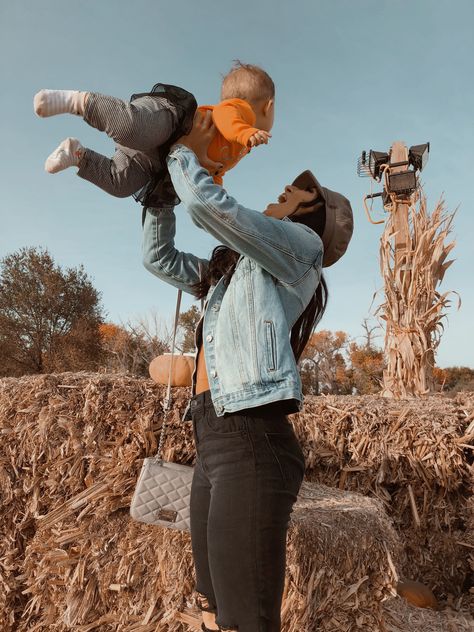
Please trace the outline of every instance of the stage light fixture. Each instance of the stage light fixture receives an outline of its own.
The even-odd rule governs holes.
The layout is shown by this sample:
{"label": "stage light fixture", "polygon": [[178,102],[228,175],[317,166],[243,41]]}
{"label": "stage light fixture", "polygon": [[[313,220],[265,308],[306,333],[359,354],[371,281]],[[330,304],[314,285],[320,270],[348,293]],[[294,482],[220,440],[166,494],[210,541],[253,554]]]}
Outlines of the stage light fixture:
{"label": "stage light fixture", "polygon": [[379,180],[380,178],[380,167],[384,164],[389,163],[389,153],[370,150],[369,157],[369,163],[368,167],[371,174],[374,179]]}
{"label": "stage light fixture", "polygon": [[416,171],[417,170],[422,171],[426,164],[429,156],[430,142],[423,144],[410,147],[409,152],[409,161]]}
{"label": "stage light fixture", "polygon": [[417,188],[417,183],[415,171],[410,170],[388,175],[388,191],[399,195],[410,194]]}

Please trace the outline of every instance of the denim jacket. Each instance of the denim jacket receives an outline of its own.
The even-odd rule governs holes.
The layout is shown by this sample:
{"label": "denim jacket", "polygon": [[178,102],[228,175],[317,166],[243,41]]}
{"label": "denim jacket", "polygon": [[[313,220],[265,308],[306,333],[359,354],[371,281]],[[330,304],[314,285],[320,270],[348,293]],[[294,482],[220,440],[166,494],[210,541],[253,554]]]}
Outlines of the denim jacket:
{"label": "denim jacket", "polygon": [[[241,254],[228,287],[223,285],[223,277],[209,289],[198,328],[203,338],[203,347],[212,401],[218,416],[283,400],[295,399],[300,411],[304,401],[300,376],[290,342],[291,329],[308,304],[320,281],[323,252],[322,239],[305,225],[273,218],[242,206],[221,187],[215,184],[207,171],[201,167],[194,153],[183,145],[176,145],[167,158],[169,172],[176,191],[195,225],[212,235],[222,244]],[[146,208],[144,217],[143,263],[150,272],[177,288],[192,294],[191,285],[199,280],[210,261],[175,249],[175,210]],[[194,368],[192,394],[196,393]]]}

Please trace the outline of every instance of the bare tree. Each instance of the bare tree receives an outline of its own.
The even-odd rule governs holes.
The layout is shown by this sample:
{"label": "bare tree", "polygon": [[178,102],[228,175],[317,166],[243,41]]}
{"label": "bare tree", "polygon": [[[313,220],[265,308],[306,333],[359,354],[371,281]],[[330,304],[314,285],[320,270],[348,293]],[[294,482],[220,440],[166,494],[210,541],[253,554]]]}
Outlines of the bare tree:
{"label": "bare tree", "polygon": [[103,367],[106,371],[131,374],[141,376],[148,376],[148,366],[153,358],[170,350],[172,335],[171,329],[155,311],[121,325],[107,323],[101,326],[101,333],[104,352],[104,360]]}
{"label": "bare tree", "polygon": [[375,348],[373,343],[374,339],[379,337],[379,335],[375,335],[374,332],[381,329],[380,325],[376,325],[370,326],[368,318],[364,318],[362,322],[362,327],[365,333],[363,335],[365,342],[365,348],[368,350]]}

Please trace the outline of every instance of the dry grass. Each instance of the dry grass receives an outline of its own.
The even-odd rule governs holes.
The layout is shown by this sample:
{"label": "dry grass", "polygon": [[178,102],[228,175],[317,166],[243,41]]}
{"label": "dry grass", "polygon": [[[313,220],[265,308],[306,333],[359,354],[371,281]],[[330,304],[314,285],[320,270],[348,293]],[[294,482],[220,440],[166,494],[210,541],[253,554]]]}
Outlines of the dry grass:
{"label": "dry grass", "polygon": [[[0,618],[3,632],[90,631],[183,631],[189,628],[176,618],[177,611],[192,605],[194,578],[189,534],[138,523],[129,518],[129,506],[143,458],[156,452],[161,422],[160,401],[166,390],[150,381],[106,375],[70,373],[0,380],[0,483],[2,492],[0,510],[3,537],[0,541]],[[401,600],[390,601],[398,573],[427,583],[441,600],[451,599],[452,609],[470,607],[466,581],[474,569],[473,515],[469,513],[467,494],[471,491],[474,398],[461,393],[452,399],[436,396],[415,401],[396,402],[370,397],[307,397],[304,413],[291,417],[306,457],[307,475],[292,516],[288,540],[287,573],[282,611],[285,632],[320,629],[326,632],[441,630],[440,622],[457,617],[459,631],[472,629],[462,623],[463,613],[412,611]],[[191,426],[179,420],[187,402],[187,389],[174,389],[175,407],[162,450],[165,459],[192,465],[195,457]]]}
{"label": "dry grass", "polygon": [[474,529],[468,529],[473,514],[468,507],[473,488],[474,434],[474,393],[459,393],[453,398],[437,395],[399,401],[371,396],[332,396],[306,398],[304,413],[292,418],[305,455],[308,479],[376,498],[382,502],[404,545],[407,560],[401,569],[405,577],[418,580],[430,586],[440,599],[447,599],[450,594],[458,595],[467,588],[474,566]]}

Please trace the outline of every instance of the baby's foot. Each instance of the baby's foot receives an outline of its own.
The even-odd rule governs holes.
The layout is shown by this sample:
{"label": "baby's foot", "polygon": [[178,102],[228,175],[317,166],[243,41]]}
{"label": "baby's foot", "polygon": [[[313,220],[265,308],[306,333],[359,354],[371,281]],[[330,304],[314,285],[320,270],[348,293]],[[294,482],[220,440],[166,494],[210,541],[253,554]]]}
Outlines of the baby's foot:
{"label": "baby's foot", "polygon": [[47,117],[63,113],[69,113],[83,116],[84,112],[85,98],[88,93],[84,92],[69,90],[51,90],[43,89],[34,95],[34,110],[37,115],[41,117]]}
{"label": "baby's foot", "polygon": [[84,152],[84,148],[81,144],[78,139],[72,138],[67,138],[50,154],[45,163],[45,170],[50,173],[56,173],[71,166],[78,166]]}

